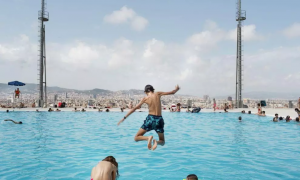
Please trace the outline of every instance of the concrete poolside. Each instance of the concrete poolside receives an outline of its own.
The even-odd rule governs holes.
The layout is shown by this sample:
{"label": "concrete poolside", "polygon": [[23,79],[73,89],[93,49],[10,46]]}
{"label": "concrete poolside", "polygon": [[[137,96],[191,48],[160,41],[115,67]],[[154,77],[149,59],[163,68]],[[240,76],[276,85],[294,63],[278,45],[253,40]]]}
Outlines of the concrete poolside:
{"label": "concrete poolside", "polygon": [[[298,117],[296,112],[295,112],[294,108],[263,108],[263,112],[264,110],[266,112],[266,116],[269,116],[274,117],[275,113],[278,113],[279,117],[281,116],[285,118],[288,114],[292,119],[296,119],[294,118]],[[49,108],[5,108],[0,108],[0,112],[4,112],[8,109],[11,113],[11,111],[18,112],[29,112],[36,111],[36,109],[37,109],[41,112],[48,111]],[[252,114],[253,114],[257,113],[257,109],[251,108],[240,108],[238,109],[231,109],[227,111],[230,112],[240,112],[243,110],[245,110],[247,114],[250,110]],[[58,108],[63,112],[70,112],[74,110],[74,108]],[[119,108],[109,108],[110,112],[121,112]],[[97,112],[98,110],[99,109],[95,109],[85,108],[86,112]],[[214,112],[212,109],[202,109],[201,112],[203,113]],[[145,108],[143,108],[138,110],[137,111],[137,112],[142,111],[142,112],[146,112],[149,110]],[[223,110],[216,110],[215,112],[224,112]],[[182,113],[185,113],[186,109],[182,109]],[[125,109],[124,112],[130,111],[129,110],[129,109]],[[169,112],[169,110],[163,110],[163,112]],[[83,109],[79,107],[76,109],[80,110]],[[104,113],[105,111],[105,109],[101,109],[103,110]],[[57,108],[51,108],[55,110]]]}

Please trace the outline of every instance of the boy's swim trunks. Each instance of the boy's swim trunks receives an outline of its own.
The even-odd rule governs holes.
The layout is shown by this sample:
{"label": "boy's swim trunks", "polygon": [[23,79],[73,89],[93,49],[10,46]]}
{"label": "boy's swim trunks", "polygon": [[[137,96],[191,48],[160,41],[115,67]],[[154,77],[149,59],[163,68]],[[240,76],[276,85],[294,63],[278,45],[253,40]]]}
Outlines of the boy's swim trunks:
{"label": "boy's swim trunks", "polygon": [[148,115],[146,119],[145,121],[144,119],[144,124],[140,127],[143,129],[147,131],[155,130],[158,133],[164,133],[164,121],[162,117],[163,116]]}

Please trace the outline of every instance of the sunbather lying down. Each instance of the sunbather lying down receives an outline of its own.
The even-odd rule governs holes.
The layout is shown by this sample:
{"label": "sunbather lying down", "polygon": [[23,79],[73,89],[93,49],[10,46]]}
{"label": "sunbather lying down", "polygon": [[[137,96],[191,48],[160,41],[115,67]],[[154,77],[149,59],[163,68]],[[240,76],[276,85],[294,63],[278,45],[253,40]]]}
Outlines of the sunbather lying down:
{"label": "sunbather lying down", "polygon": [[22,124],[22,122],[21,121],[17,122],[13,120],[9,119],[5,119],[4,121],[11,121],[16,124]]}

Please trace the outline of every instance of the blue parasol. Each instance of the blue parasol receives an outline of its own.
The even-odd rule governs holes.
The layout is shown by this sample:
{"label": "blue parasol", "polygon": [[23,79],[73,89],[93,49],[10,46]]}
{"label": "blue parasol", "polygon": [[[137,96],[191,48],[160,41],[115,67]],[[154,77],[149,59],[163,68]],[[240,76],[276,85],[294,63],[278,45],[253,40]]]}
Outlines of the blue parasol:
{"label": "blue parasol", "polygon": [[27,84],[17,81],[11,81],[13,82],[8,82],[8,85],[17,86],[24,86]]}

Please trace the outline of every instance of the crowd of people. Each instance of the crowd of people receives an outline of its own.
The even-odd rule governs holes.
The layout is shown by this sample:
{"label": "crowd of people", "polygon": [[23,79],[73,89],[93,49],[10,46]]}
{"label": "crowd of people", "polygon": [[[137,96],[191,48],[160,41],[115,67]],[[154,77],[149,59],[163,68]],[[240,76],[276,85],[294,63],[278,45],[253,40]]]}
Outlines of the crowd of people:
{"label": "crowd of people", "polygon": [[[287,122],[291,122],[289,121],[293,120],[297,122],[299,122],[300,116],[300,112],[299,108],[295,108],[295,112],[296,112],[298,117],[297,117],[294,119],[292,119],[290,115],[287,115],[284,119],[284,117],[278,115],[278,113],[274,114],[276,115],[274,116],[272,121],[275,122],[281,121],[284,120]],[[262,110],[262,108],[261,104],[257,104],[258,112],[257,111],[256,115],[261,116],[266,116],[265,111]],[[244,109],[241,113],[245,114],[246,113]],[[251,111],[248,111],[248,114],[251,114]]]}
{"label": "crowd of people", "polygon": [[292,119],[289,115],[284,118],[285,117],[279,116],[276,112],[275,116],[272,121],[275,122],[276,122],[284,120],[287,122],[290,122],[292,120],[296,120],[294,121],[299,122],[300,114],[300,110],[297,108],[295,108],[295,111],[297,114],[299,116],[294,119]]}

